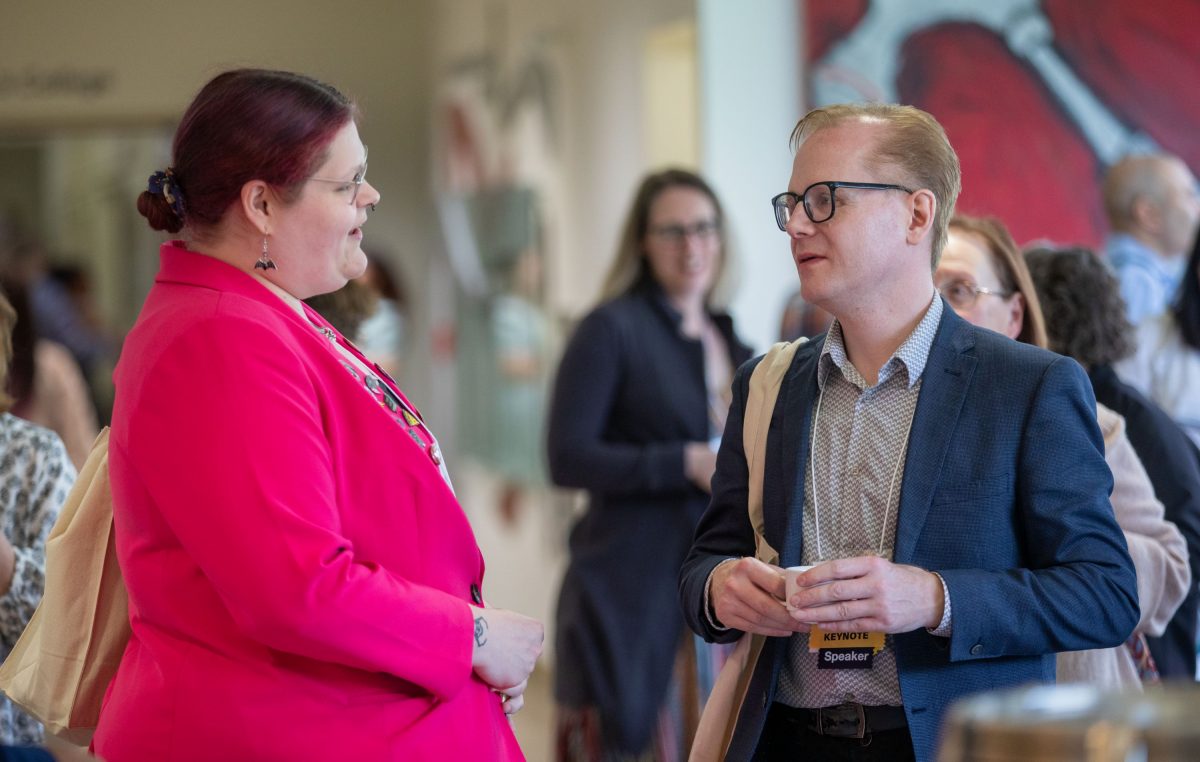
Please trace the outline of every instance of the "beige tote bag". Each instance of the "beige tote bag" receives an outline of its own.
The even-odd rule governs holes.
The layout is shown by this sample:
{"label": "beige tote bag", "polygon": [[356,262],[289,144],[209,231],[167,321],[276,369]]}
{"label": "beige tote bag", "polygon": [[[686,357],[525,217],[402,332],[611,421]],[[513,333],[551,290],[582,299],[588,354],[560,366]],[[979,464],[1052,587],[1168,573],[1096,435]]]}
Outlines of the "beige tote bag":
{"label": "beige tote bag", "polygon": [[[794,342],[775,344],[753,371],[750,380],[743,427],[743,444],[748,466],[748,510],[756,542],[756,558],[766,563],[778,564],[779,554],[765,541],[762,500],[767,433],[783,378],[790,366],[795,352],[808,339],[802,338]],[[765,640],[764,636],[747,634],[740,639],[718,675],[712,692],[704,708],[689,756],[689,762],[717,762],[724,759],[731,741],[741,707]]]}
{"label": "beige tote bag", "polygon": [[49,732],[80,745],[88,744],[98,722],[100,704],[119,663],[130,635],[127,595],[115,553],[111,494],[108,476],[108,427],[98,436],[47,540],[44,595],[26,628],[0,669],[0,688],[15,703],[44,723]]}

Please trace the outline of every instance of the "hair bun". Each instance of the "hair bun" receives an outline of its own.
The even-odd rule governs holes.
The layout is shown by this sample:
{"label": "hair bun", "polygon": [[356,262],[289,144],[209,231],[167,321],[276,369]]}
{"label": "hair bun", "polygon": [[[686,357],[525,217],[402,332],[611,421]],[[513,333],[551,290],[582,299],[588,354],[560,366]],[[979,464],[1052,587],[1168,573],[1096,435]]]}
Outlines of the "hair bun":
{"label": "hair bun", "polygon": [[140,214],[147,219],[150,226],[155,230],[165,231],[174,234],[183,228],[183,222],[173,207],[162,195],[154,194],[148,191],[142,191],[137,200],[137,208]]}

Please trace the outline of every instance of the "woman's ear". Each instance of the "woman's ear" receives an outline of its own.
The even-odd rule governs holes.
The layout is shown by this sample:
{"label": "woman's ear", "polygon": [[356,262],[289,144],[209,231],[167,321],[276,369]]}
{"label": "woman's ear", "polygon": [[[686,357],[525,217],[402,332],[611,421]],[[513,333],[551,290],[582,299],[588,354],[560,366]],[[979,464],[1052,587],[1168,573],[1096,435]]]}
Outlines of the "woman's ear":
{"label": "woman's ear", "polygon": [[937,207],[937,201],[935,195],[929,189],[920,189],[910,195],[910,217],[907,229],[906,240],[911,245],[916,245],[931,231]]}
{"label": "woman's ear", "polygon": [[277,199],[270,186],[261,180],[250,180],[243,185],[239,199],[241,210],[248,221],[264,235],[270,234],[272,219],[277,203]]}

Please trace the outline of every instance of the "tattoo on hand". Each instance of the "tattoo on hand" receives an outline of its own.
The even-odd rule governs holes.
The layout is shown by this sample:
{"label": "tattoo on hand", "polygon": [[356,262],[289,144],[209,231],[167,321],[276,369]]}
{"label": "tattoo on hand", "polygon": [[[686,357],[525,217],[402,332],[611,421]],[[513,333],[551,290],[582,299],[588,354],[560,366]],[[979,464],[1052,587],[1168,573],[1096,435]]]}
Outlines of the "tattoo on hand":
{"label": "tattoo on hand", "polygon": [[474,636],[476,645],[480,647],[484,646],[487,641],[487,634],[488,626],[486,621],[483,616],[477,616],[474,621]]}

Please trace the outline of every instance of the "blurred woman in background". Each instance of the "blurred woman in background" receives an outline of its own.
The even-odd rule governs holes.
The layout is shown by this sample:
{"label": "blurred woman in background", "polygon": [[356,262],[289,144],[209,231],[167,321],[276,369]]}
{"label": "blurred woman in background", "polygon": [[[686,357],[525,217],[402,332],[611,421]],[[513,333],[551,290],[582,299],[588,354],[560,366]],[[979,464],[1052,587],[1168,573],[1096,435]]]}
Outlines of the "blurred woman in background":
{"label": "blurred woman in background", "polygon": [[7,390],[14,400],[11,411],[14,415],[52,430],[61,438],[76,469],[81,468],[99,431],[97,416],[86,381],[79,366],[65,346],[40,336],[24,284],[15,279],[0,276],[0,283],[17,315],[12,335],[12,359]]}
{"label": "blurred woman in background", "polygon": [[691,172],[673,169],[646,176],[637,191],[598,305],[578,326],[561,360],[549,414],[548,455],[553,482],[588,491],[588,508],[570,535],[570,559],[558,602],[556,696],[559,703],[558,759],[575,761],[626,758],[672,760],[685,758],[722,649],[696,639],[685,627],[677,603],[677,575],[709,496],[716,446],[724,427],[733,371],[750,356],[714,297],[730,269],[725,241],[725,221],[718,199],[705,181]]}
{"label": "blurred woman in background", "polygon": [[[1105,442],[1105,459],[1115,479],[1111,501],[1119,525],[1123,531],[1137,572],[1141,619],[1129,642],[1115,648],[1060,653],[1057,658],[1058,682],[1085,682],[1112,689],[1137,688],[1160,679],[1147,649],[1146,635],[1160,636],[1185,596],[1191,579],[1184,538],[1175,526],[1164,519],[1163,504],[1156,499],[1151,482],[1125,434],[1124,419],[1099,403],[1096,416]],[[952,308],[967,322],[1046,349],[1048,345],[1044,319],[1030,273],[1019,249],[1005,227],[998,220],[963,216],[952,217],[947,242],[934,276],[935,285]]]}
{"label": "blurred woman in background", "polygon": [[[1039,248],[1026,251],[1025,256],[1046,320],[1050,348],[1079,362],[1086,369],[1098,402],[1114,410],[1125,419],[1127,435],[1151,479],[1156,497],[1163,503],[1166,518],[1178,527],[1187,541],[1193,581],[1200,570],[1200,452],[1170,416],[1135,389],[1119,379],[1112,365],[1133,353],[1134,329],[1128,321],[1118,279],[1104,261],[1091,251],[1083,248],[1053,249]],[[1162,636],[1148,639],[1150,647],[1163,678],[1195,681],[1200,588],[1194,583]]]}
{"label": "blurred woman in background", "polygon": [[[0,292],[0,661],[6,658],[27,624],[42,596],[45,570],[45,543],[76,476],[76,472],[59,437],[53,432],[16,417],[8,411],[14,400],[5,392],[13,349],[12,336],[18,315],[5,296]],[[14,706],[6,697],[0,696],[0,744],[26,744],[39,742],[43,735],[42,724]]]}
{"label": "blurred woman in background", "polygon": [[372,297],[372,302],[367,316],[359,327],[357,342],[364,353],[395,378],[400,378],[406,338],[406,315],[408,307],[408,301],[403,279],[393,274],[393,269],[388,266],[381,255],[367,251],[367,269],[353,281]]}

